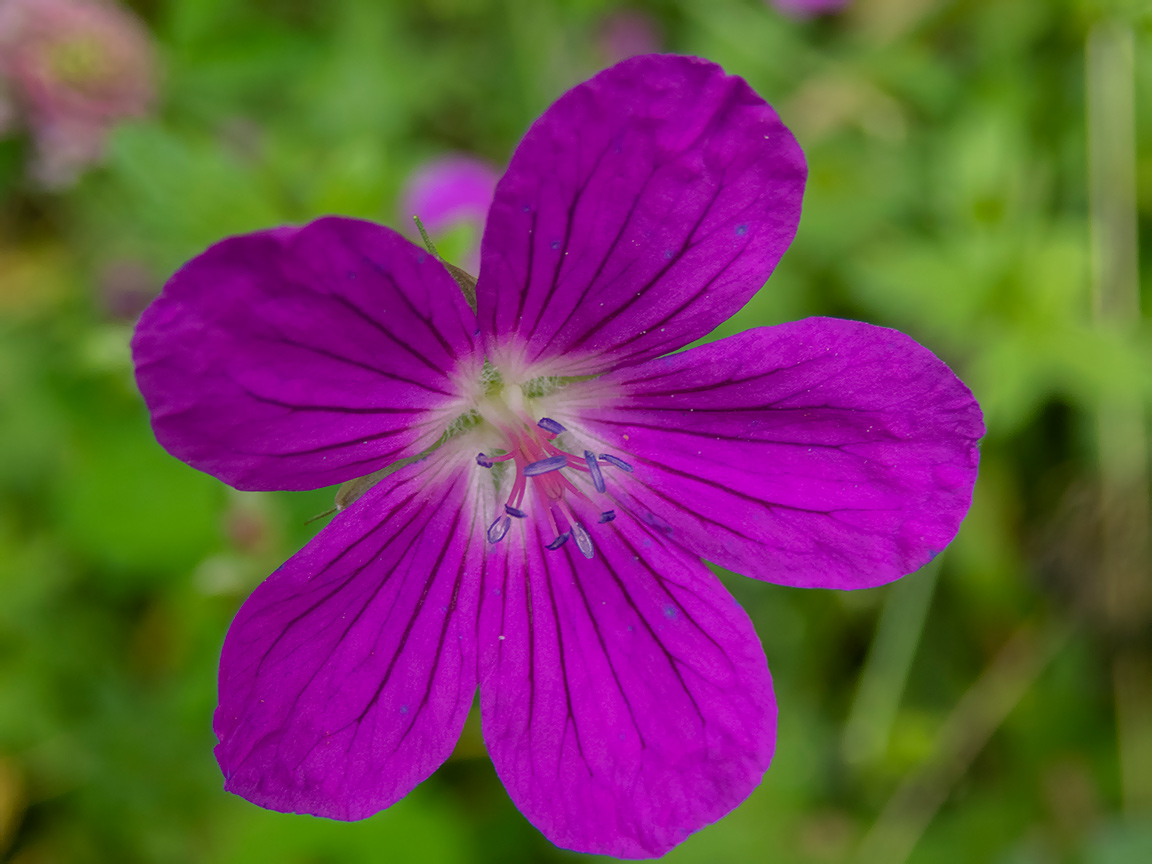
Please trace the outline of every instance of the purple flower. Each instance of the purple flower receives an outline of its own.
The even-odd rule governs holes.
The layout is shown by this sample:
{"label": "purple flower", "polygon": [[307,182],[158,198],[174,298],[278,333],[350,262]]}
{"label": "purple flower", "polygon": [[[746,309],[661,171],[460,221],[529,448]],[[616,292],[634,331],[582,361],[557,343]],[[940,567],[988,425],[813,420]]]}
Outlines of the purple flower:
{"label": "purple flower", "polygon": [[474,270],[479,261],[479,241],[501,172],[489,162],[467,154],[454,154],[427,162],[409,178],[401,195],[402,220],[409,225],[413,216],[419,216],[426,229],[434,236],[464,225],[472,229],[475,236],[462,256],[461,263],[468,269]]}
{"label": "purple flower", "polygon": [[226,239],[182,267],[141,319],[133,345],[139,380],[160,442],[181,459],[243,489],[307,489],[401,468],[345,492],[343,511],[243,604],[224,643],[215,727],[226,788],[264,807],[344,819],[364,818],[400,800],[450,755],[479,686],[484,738],[500,778],[525,815],[559,846],[626,857],[657,856],[738,805],[758,784],[774,752],[776,708],[764,653],[748,618],[701,558],[759,579],[805,587],[864,588],[920,568],[950,541],[969,505],[983,427],[973,396],[942,362],[903,334],[861,323],[819,318],[758,330],[672,355],[738,310],[766,280],[796,231],[806,171],[800,148],[771,108],[741,80],[700,59],[648,55],[621,63],[561,97],[530,129],[499,183],[486,224],[475,315],[439,262],[389,229],[341,217]]}
{"label": "purple flower", "polygon": [[771,0],[772,4],[777,10],[793,17],[803,18],[837,11],[847,5],[850,0]]}
{"label": "purple flower", "polygon": [[145,114],[153,101],[156,63],[148,30],[128,10],[106,0],[0,0],[0,90],[8,91],[9,106],[0,106],[0,126],[13,125],[20,116],[31,132],[36,145],[35,177],[46,186],[59,187],[73,182],[81,170],[101,157],[108,132],[120,120]]}

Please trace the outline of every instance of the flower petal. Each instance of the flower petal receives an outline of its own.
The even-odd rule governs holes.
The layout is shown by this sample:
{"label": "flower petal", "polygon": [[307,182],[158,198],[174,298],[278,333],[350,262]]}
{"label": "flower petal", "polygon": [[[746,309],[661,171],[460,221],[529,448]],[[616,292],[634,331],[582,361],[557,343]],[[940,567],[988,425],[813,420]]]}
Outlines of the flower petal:
{"label": "flower petal", "polygon": [[762,285],[793,238],[798,223],[806,169],[800,148],[774,112],[741,78],[725,76],[720,66],[695,58],[651,54],[625,61],[568,92],[530,128],[498,186],[483,241],[477,309],[489,355],[503,371],[569,375],[592,374],[675,350],[700,337],[738,310]]}
{"label": "flower petal", "polygon": [[455,283],[439,263],[394,232],[369,222],[329,217],[299,228],[282,228],[223,240],[181,268],[141,318],[132,344],[138,383],[150,409],[157,439],[171,454],[241,489],[312,489],[369,474],[398,458],[416,454],[437,440],[461,404],[461,381],[476,378],[482,361],[473,344],[475,321]]}
{"label": "flower petal", "polygon": [[482,573],[480,628],[481,706],[485,741],[498,773],[519,809],[555,844],[579,851],[633,858],[659,856],[693,832],[726,814],[752,792],[770,763],[775,737],[775,704],[764,654],[748,617],[711,572],[697,560],[628,517],[597,527],[595,513],[586,513],[583,522],[594,526],[595,557],[587,561],[573,543],[545,552],[547,523],[518,520]]}
{"label": "flower petal", "polygon": [[932,353],[898,331],[850,321],[814,318],[745,333],[566,388],[566,408],[549,407],[551,416],[633,464],[634,474],[608,473],[608,490],[618,494],[621,505],[702,557],[745,575],[787,585],[849,589],[877,586],[920,568],[950,542],[970,504],[979,458],[977,442],[984,432],[979,406],[963,383]]}
{"label": "flower petal", "polygon": [[352,505],[256,590],[237,615],[225,641],[220,668],[220,704],[215,715],[216,751],[229,790],[265,808],[344,819],[362,819],[398,801],[446,759],[458,738],[476,690],[476,596],[483,533],[479,521],[481,488],[458,463],[439,451],[427,461],[403,469]]}

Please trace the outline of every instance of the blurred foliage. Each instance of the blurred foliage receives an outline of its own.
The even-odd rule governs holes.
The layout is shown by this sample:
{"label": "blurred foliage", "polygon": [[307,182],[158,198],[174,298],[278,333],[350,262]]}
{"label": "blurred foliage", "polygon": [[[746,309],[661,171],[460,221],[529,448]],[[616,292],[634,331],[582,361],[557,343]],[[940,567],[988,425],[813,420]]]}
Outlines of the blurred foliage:
{"label": "blurred foliage", "polygon": [[1152,395],[1152,332],[1145,322],[1122,333],[1091,322],[1083,45],[1091,25],[1110,16],[1135,27],[1140,237],[1152,237],[1152,16],[1145,3],[1091,0],[856,0],[841,16],[788,20],[758,0],[134,0],[158,43],[164,69],[158,115],[117,130],[104,162],[69,190],[45,193],[26,177],[27,141],[0,140],[0,846],[17,862],[488,862],[573,860],[543,839],[509,803],[470,727],[455,758],[397,807],[354,825],[265,812],[221,791],[210,725],[218,650],[233,612],[252,587],[318,529],[304,520],[328,508],[332,493],[240,494],[168,457],[154,441],[132,378],[127,344],[135,311],[180,263],[225,235],[337,212],[403,226],[395,196],[422,159],[461,149],[504,163],[529,122],[558,95],[612,60],[597,34],[621,7],[650,14],[669,51],[705,55],[744,77],[778,109],[806,149],[811,175],[799,237],[766,288],[716,335],[818,313],[857,318],[905,330],[951,363],[982,401],[989,426],[973,511],[939,567],[938,582],[880,751],[864,761],[846,759],[841,742],[879,616],[897,586],[850,594],[787,589],[724,577],[756,622],[773,670],[781,712],[776,764],[745,805],[668,856],[678,862],[846,862],[903,778],[930,758],[948,714],[1023,622],[1071,621],[1071,631],[956,782],[912,853],[911,862],[1112,863],[1152,861],[1152,822],[1122,814],[1108,628],[1089,612],[1096,587],[1090,531],[1065,530],[1094,523],[1095,408],[1106,397],[1147,405]]}

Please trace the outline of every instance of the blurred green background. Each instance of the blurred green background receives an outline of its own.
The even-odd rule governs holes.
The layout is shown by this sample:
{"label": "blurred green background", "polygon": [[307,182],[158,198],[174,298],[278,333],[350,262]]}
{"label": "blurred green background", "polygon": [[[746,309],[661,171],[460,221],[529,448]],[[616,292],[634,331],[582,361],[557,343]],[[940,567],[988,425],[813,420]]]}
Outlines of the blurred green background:
{"label": "blurred green background", "polygon": [[926,571],[888,587],[854,593],[792,590],[724,576],[757,625],[775,678],[781,718],[777,757],[763,784],[742,807],[667,856],[673,862],[950,862],[1136,864],[1152,861],[1152,655],[1147,461],[1152,332],[1139,315],[1138,241],[1152,237],[1152,16],[1147,3],[1097,0],[854,0],[839,14],[798,21],[757,0],[132,0],[155,42],[161,70],[153,113],[113,129],[103,159],[72,181],[44,185],[30,173],[34,139],[16,128],[0,142],[0,854],[19,864],[67,862],[501,862],[578,860],[545,841],[508,802],[471,724],[454,758],[399,806],[359,824],[268,813],[222,791],[210,725],[219,648],[232,614],[250,590],[320,527],[305,520],[331,506],[332,492],[240,494],[168,457],[155,442],[132,378],[128,346],[134,315],[179,264],[224,235],[337,212],[400,226],[397,198],[411,172],[435,156],[466,151],[503,165],[529,122],[566,89],[619,58],[618,29],[632,27],[663,50],[704,55],[744,78],[780,111],[806,150],[811,173],[799,237],[764,290],[716,335],[818,313],[902,328],[950,363],[982,401],[988,425],[974,506],[955,543]]}

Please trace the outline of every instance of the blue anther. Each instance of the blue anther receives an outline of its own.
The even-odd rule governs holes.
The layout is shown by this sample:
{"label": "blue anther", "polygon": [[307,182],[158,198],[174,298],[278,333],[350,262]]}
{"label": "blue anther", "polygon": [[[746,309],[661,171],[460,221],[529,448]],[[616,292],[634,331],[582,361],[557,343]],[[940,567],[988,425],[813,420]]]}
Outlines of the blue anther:
{"label": "blue anther", "polygon": [[508,531],[512,520],[506,515],[497,518],[487,530],[487,538],[489,542],[493,544],[497,543],[504,538]]}
{"label": "blue anther", "polygon": [[530,463],[524,468],[523,473],[526,476],[535,476],[547,473],[561,469],[567,465],[567,457],[564,455],[556,455],[545,459]]}
{"label": "blue anther", "polygon": [[633,469],[631,465],[618,457],[610,454],[600,454],[599,460],[629,473],[633,473]]}
{"label": "blue anther", "polygon": [[573,523],[571,530],[572,535],[580,551],[586,558],[591,559],[594,554],[594,546],[590,535],[581,523]]}
{"label": "blue anther", "polygon": [[526,512],[507,504],[504,507],[506,513],[510,516],[518,518],[526,518]]}
{"label": "blue anther", "polygon": [[606,492],[606,485],[599,465],[597,462],[596,455],[591,451],[585,449],[584,454],[591,476],[596,491],[602,493]]}
{"label": "blue anther", "polygon": [[479,453],[476,458],[477,464],[485,468],[492,468],[494,464],[494,461],[483,453]]}
{"label": "blue anther", "polygon": [[554,552],[566,543],[570,535],[567,533],[563,533],[558,536],[545,547],[549,550]]}
{"label": "blue anther", "polygon": [[538,421],[538,427],[550,433],[558,435],[566,431],[566,428],[556,421],[545,416]]}
{"label": "blue anther", "polygon": [[608,510],[602,512],[599,517],[599,524],[607,523],[613,521],[616,517],[614,510]]}

